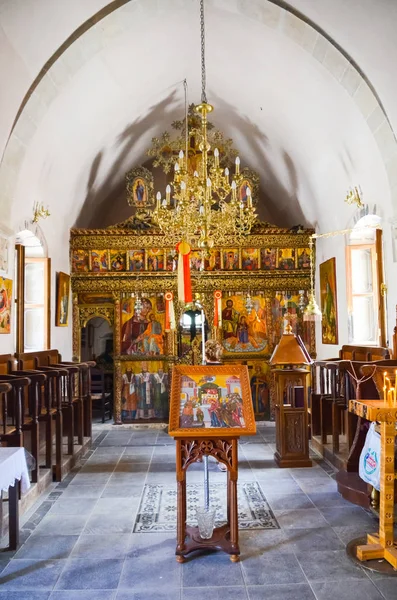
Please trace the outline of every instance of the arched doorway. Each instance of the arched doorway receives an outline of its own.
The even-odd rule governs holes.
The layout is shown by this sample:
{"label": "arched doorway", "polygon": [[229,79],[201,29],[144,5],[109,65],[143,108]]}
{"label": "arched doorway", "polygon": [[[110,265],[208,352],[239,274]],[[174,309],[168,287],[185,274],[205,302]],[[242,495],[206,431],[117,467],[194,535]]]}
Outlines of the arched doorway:
{"label": "arched doorway", "polygon": [[99,364],[113,368],[113,328],[106,319],[100,316],[95,316],[89,320],[81,330],[81,359],[83,362],[89,360],[94,360]]}

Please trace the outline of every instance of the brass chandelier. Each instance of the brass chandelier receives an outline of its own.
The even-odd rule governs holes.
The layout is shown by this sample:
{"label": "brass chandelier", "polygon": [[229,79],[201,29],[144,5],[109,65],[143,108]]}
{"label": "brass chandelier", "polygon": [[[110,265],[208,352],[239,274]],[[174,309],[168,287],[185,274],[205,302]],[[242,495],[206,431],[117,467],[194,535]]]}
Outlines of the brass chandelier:
{"label": "brass chandelier", "polygon": [[183,241],[207,251],[216,244],[241,243],[246,235],[250,233],[251,229],[257,218],[252,196],[252,190],[247,186],[244,190],[244,199],[240,191],[244,178],[240,170],[240,159],[236,156],[234,174],[230,180],[230,169],[221,167],[220,151],[217,147],[212,148],[208,140],[207,131],[208,122],[207,115],[213,111],[213,106],[207,102],[205,87],[206,82],[205,57],[204,0],[200,0],[201,50],[202,84],[201,103],[194,109],[201,119],[201,127],[195,131],[196,142],[199,152],[195,154],[194,161],[190,159],[186,88],[185,81],[185,128],[186,140],[185,149],[180,151],[178,159],[174,167],[174,177],[171,185],[167,185],[165,199],[159,191],[156,197],[156,207],[152,216],[153,220],[165,234],[176,242]]}

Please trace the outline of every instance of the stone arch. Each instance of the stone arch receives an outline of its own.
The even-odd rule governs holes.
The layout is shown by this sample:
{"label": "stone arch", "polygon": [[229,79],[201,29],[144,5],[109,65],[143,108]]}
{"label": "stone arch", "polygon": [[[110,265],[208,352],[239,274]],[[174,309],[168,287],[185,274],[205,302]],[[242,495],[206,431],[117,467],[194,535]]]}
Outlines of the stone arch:
{"label": "stone arch", "polygon": [[[397,145],[395,136],[379,97],[370,82],[364,77],[357,64],[336,43],[311,21],[280,0],[239,0],[236,5],[223,5],[223,9],[239,13],[272,28],[301,47],[329,72],[343,89],[349,94],[364,118],[376,142],[387,173],[393,205],[397,205]],[[0,168],[0,205],[5,209],[4,214],[9,216],[9,204],[17,183],[19,172],[24,160],[25,149],[38,127],[42,116],[62,89],[65,78],[70,76],[65,71],[62,60],[77,42],[84,44],[85,36],[90,36],[92,53],[93,39],[97,41],[97,52],[101,47],[104,30],[95,26],[100,22],[106,22],[111,27],[120,16],[120,11],[131,10],[131,5],[140,4],[143,0],[132,3],[127,0],[118,0],[108,4],[79,27],[60,47],[46,63],[27,92],[21,104],[5,149]]]}

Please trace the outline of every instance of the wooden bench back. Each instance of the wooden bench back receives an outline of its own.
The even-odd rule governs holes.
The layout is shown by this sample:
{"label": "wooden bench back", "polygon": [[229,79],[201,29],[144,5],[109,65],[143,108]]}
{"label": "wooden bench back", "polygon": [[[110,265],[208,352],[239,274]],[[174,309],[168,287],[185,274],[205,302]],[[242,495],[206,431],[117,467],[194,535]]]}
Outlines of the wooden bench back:
{"label": "wooden bench back", "polygon": [[343,360],[362,361],[370,362],[387,359],[390,359],[390,350],[387,348],[377,347],[373,347],[349,345],[343,345],[339,352],[339,359]]}
{"label": "wooden bench back", "polygon": [[35,369],[41,366],[48,366],[51,364],[60,362],[61,358],[59,352],[55,348],[50,350],[39,351],[35,352],[21,353],[16,354],[15,356],[18,362],[18,370],[28,370]]}

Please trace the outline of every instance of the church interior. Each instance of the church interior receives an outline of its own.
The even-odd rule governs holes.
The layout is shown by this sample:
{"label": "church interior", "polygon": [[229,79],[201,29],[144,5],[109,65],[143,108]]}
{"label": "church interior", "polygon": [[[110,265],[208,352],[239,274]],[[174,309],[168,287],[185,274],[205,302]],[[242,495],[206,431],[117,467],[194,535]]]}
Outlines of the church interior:
{"label": "church interior", "polygon": [[397,600],[397,138],[397,88],[395,83],[397,4],[393,0],[147,0],[0,0],[0,322],[0,600],[335,600]]}

